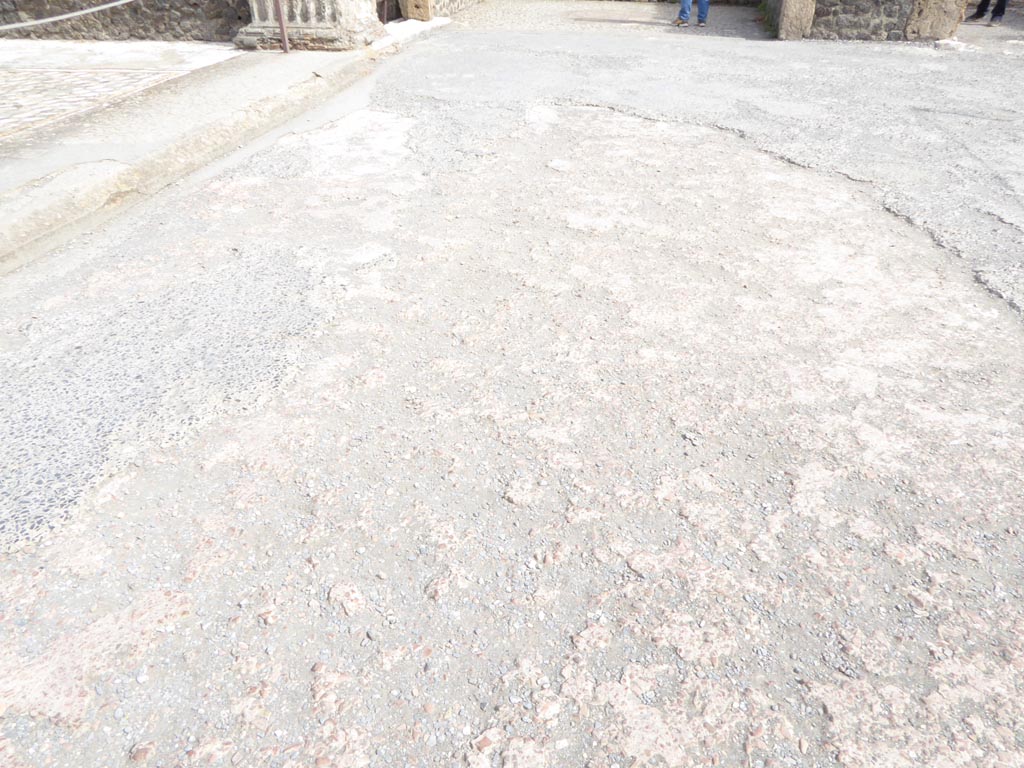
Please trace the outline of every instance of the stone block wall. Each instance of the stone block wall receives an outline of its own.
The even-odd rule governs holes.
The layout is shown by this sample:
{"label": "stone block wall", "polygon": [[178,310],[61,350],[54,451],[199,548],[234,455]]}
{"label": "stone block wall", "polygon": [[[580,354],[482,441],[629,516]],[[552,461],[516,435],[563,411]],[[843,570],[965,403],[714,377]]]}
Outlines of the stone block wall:
{"label": "stone block wall", "polygon": [[[121,40],[131,39],[229,41],[251,20],[248,0],[138,0],[130,4],[60,22],[8,32],[0,32],[0,36],[43,38]],[[48,17],[100,4],[104,0],[0,0],[0,18],[12,22]]]}
{"label": "stone block wall", "polygon": [[768,20],[780,38],[790,40],[806,38],[856,40],[897,41],[932,40],[950,37],[954,34],[962,18],[966,0],[762,0]]}
{"label": "stone block wall", "polygon": [[17,12],[14,0],[0,0],[0,25],[11,23],[15,23],[21,20]]}
{"label": "stone block wall", "polygon": [[[192,0],[138,0],[130,4],[60,22],[1,33],[0,36],[42,38],[115,40],[132,39],[230,41],[236,39],[245,47],[278,47],[276,25],[269,10],[271,0]],[[283,0],[294,47],[356,48],[366,44],[378,35],[373,0]],[[104,0],[0,0],[0,23],[9,23],[49,17],[101,4]],[[450,16],[479,0],[400,0],[406,18],[428,19],[434,16]],[[255,19],[251,10],[257,8]]]}
{"label": "stone block wall", "polygon": [[480,0],[433,0],[433,15],[436,16],[450,17],[459,11],[479,1]]}
{"label": "stone block wall", "polygon": [[886,40],[895,41],[903,40],[905,27],[914,6],[914,0],[816,0],[813,22],[808,37],[822,39]]}

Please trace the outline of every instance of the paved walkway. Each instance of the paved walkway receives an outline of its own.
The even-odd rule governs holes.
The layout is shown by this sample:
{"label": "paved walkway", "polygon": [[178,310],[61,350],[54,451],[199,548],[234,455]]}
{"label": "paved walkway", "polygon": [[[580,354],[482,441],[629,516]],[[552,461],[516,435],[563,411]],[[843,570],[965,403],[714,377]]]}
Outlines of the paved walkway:
{"label": "paved walkway", "polygon": [[231,58],[240,53],[229,44],[159,42],[85,42],[30,40],[0,40],[0,140],[51,122],[114,103],[128,96],[200,68]]}
{"label": "paved walkway", "polygon": [[[1024,326],[1018,313],[978,282],[970,253],[961,259],[916,221],[926,179],[956,213],[961,235],[997,247],[1005,235],[967,203],[998,205],[1010,230],[1018,201],[991,179],[1017,182],[1015,157],[995,166],[992,146],[1017,136],[1020,94],[964,88],[1010,57],[916,46],[785,44],[715,34],[716,24],[751,11],[724,9],[703,35],[642,23],[671,8],[634,4],[490,2],[387,62],[375,75],[316,112],[0,280],[0,466],[4,466],[0,572],[0,764],[17,768],[66,765],[485,766],[1018,766],[1024,755],[1024,548],[1019,525],[1024,455]],[[948,152],[950,135],[979,139],[992,122],[1003,128],[968,156],[974,184],[938,189],[965,166]],[[636,24],[600,22],[636,13]]]}

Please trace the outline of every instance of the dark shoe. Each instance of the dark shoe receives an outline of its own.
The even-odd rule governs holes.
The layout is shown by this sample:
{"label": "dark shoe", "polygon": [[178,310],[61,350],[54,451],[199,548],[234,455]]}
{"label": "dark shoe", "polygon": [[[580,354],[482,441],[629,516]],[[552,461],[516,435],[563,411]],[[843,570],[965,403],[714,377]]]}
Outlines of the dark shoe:
{"label": "dark shoe", "polygon": [[706,25],[707,25],[705,21],[699,21],[698,23],[698,27],[706,27]]}
{"label": "dark shoe", "polygon": [[992,17],[989,22],[988,26],[1000,26],[1002,22],[1002,17]]}
{"label": "dark shoe", "polygon": [[965,23],[970,23],[979,22],[983,20],[985,15],[984,13],[977,13],[977,12],[965,18]]}

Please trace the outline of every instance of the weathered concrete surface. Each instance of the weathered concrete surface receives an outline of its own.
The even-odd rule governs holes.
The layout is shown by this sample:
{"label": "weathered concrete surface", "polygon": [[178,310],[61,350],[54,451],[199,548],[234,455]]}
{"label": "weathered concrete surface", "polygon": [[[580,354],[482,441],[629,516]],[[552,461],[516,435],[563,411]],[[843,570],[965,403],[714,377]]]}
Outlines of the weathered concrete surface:
{"label": "weathered concrete surface", "polygon": [[[651,6],[489,4],[390,61],[378,77],[279,135],[139,206],[129,215],[0,280],[0,463],[9,468],[2,501],[46,522],[72,504],[69,521],[0,561],[0,762],[9,766],[106,765],[452,766],[717,765],[1005,766],[1022,760],[1024,618],[1019,510],[1024,456],[1024,332],[1019,315],[980,286],[969,268],[877,195],[874,185],[785,161],[767,99],[790,87],[777,112],[823,126],[822,98],[855,135],[846,152],[823,130],[834,162],[881,163],[840,100],[858,100],[825,79],[845,69],[902,67],[914,89],[916,68],[972,59],[915,47],[789,45],[666,33],[644,22]],[[756,141],[738,136],[740,117],[762,127]],[[889,104],[929,105],[920,89]],[[597,22],[636,13],[633,24]],[[698,123],[712,109],[721,127]]]}
{"label": "weathered concrete surface", "polygon": [[[797,164],[859,180],[889,208],[934,236],[941,245],[964,258],[984,285],[1018,307],[1024,307],[1024,155],[1021,95],[1016,85],[1024,75],[1024,13],[1011,4],[1002,28],[961,26],[962,50],[940,50],[927,45],[791,43],[761,44],[749,11],[741,8],[715,8],[709,29],[680,31],[661,25],[672,18],[671,6],[579,3],[561,7],[525,2],[465,11],[459,22],[500,30],[511,24],[528,25],[549,37],[537,45],[556,47],[559,30],[602,31],[594,56],[605,55],[615,64],[613,82],[583,82],[571,97],[661,117],[717,127],[743,135],[762,149]],[[561,98],[579,81],[559,74],[545,90]],[[631,51],[615,35],[646,32],[643,52]],[[584,54],[565,54],[582,67]],[[622,22],[632,8],[635,27]]]}

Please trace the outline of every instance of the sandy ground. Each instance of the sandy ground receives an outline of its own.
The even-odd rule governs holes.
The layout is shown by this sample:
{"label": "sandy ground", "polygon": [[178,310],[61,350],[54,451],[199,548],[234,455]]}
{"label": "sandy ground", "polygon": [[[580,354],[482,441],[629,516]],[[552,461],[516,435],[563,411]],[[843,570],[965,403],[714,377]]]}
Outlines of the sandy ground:
{"label": "sandy ground", "polygon": [[[912,46],[782,45],[755,39],[673,34],[654,24],[569,24],[583,4],[486,4],[387,62],[373,78],[306,118],[0,281],[0,454],[5,464],[0,572],[0,766],[506,766],[1024,766],[1024,545],[1020,537],[1024,439],[1024,326],[1018,313],[978,281],[974,266],[893,208],[878,185],[796,163],[728,124],[728,78],[693,64],[772,55],[794,94],[767,127],[824,109],[798,90],[859,61],[902,62],[906,102],[928,100],[916,83],[966,54]],[[587,4],[588,9],[650,20],[667,6]],[[675,109],[722,110],[718,128]],[[717,18],[745,28],[744,9],[723,9]]]}

